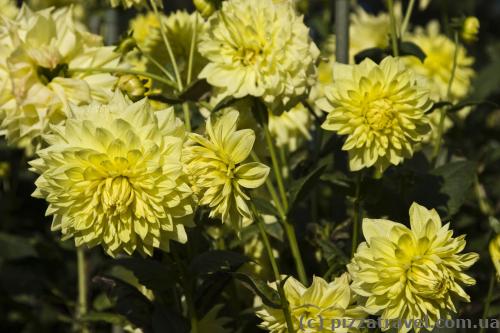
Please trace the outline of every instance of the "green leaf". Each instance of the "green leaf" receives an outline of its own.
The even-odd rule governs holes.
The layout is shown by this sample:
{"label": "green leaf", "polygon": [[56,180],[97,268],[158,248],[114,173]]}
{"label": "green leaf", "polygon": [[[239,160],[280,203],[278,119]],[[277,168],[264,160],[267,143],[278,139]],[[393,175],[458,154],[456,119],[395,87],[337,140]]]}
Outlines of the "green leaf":
{"label": "green leaf", "polygon": [[361,63],[364,59],[368,58],[372,60],[377,64],[381,62],[384,58],[390,55],[386,50],[379,48],[370,48],[361,51],[354,56],[355,63],[357,64]]}
{"label": "green leaf", "polygon": [[205,79],[198,79],[190,84],[189,86],[184,89],[184,90],[179,96],[180,99],[186,101],[191,101],[195,102],[198,101],[206,94],[211,90],[211,87]]}
{"label": "green leaf", "polygon": [[172,268],[150,259],[134,258],[125,258],[121,259],[117,259],[112,263],[122,266],[132,271],[141,284],[152,290],[155,290],[160,292],[169,290],[173,284],[175,284],[177,280],[177,272]]}
{"label": "green leaf", "polygon": [[493,108],[497,108],[500,106],[499,105],[493,102],[489,101],[463,101],[454,105],[448,109],[448,112],[456,112],[461,110],[464,108],[472,106],[482,106],[482,105],[486,106],[490,106]]}
{"label": "green leaf", "polygon": [[37,253],[33,245],[33,241],[29,238],[21,237],[5,233],[0,233],[0,258],[7,260],[14,260],[26,258],[31,257],[37,257]]}
{"label": "green leaf", "polygon": [[88,322],[103,322],[107,323],[121,327],[123,327],[129,324],[127,320],[124,316],[118,314],[105,312],[90,312],[82,317],[82,320]]}
{"label": "green leaf", "polygon": [[290,189],[289,194],[289,205],[291,210],[296,204],[305,200],[318,183],[320,180],[321,176],[327,167],[327,164],[323,164],[316,168],[311,172],[307,175],[293,182]]}
{"label": "green leaf", "polygon": [[228,96],[224,98],[210,111],[213,113],[215,113],[234,104],[235,103],[240,99],[235,98],[231,96]]}
{"label": "green leaf", "polygon": [[264,304],[272,308],[281,309],[281,300],[278,292],[274,289],[269,286],[266,282],[248,274],[238,272],[232,274],[234,277],[243,283],[243,285],[252,291],[261,298]]}
{"label": "green leaf", "polygon": [[458,211],[465,201],[467,195],[474,182],[476,175],[476,163],[469,161],[459,161],[457,162],[452,162],[442,166],[432,171],[430,174],[442,177],[444,181],[440,191],[440,192],[448,196],[446,206],[448,215],[453,215],[458,212]]}
{"label": "green leaf", "polygon": [[218,272],[224,271],[229,272],[234,271],[250,260],[247,256],[236,252],[220,250],[216,250],[203,253],[197,256],[193,259],[189,268],[192,273],[196,275],[209,275]]}
{"label": "green leaf", "polygon": [[425,58],[427,57],[424,51],[416,44],[412,42],[410,42],[404,41],[406,42],[401,42],[399,46],[400,55],[403,56],[414,56],[418,58],[421,62],[424,62]]}
{"label": "green leaf", "polygon": [[268,124],[269,118],[269,112],[267,107],[264,103],[260,98],[254,97],[253,100],[254,110],[254,114],[257,121],[261,126],[265,126]]}
{"label": "green leaf", "polygon": [[266,199],[258,198],[254,197],[253,199],[252,197],[252,201],[259,212],[263,214],[268,215],[279,216],[279,214],[276,208],[270,201]]}
{"label": "green leaf", "polygon": [[168,308],[163,304],[159,302],[155,302],[152,320],[153,333],[163,333],[167,332],[172,333],[186,333],[190,332],[189,324],[184,317],[172,309]]}

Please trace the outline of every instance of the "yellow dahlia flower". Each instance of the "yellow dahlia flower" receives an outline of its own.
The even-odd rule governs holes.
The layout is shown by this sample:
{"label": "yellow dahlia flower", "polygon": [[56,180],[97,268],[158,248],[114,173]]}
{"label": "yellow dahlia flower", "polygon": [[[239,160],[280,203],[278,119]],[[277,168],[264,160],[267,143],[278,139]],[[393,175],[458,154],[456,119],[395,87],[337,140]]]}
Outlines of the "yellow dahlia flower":
{"label": "yellow dahlia flower", "polygon": [[39,158],[31,162],[32,170],[41,175],[36,182],[37,189],[33,195],[47,200],[49,204],[47,214],[53,215],[52,230],[60,230],[65,238],[74,237],[76,246],[91,246],[101,245],[109,255],[114,256],[123,252],[130,254],[137,251],[144,255],[152,255],[155,247],[168,252],[171,239],[183,243],[187,241],[185,226],[192,226],[193,202],[192,193],[182,169],[181,155],[184,138],[183,123],[174,116],[174,109],[153,112],[146,98],[134,104],[123,97],[122,93],[117,93],[107,106],[96,102],[84,107],[70,106],[70,116],[64,125],[53,125],[53,133],[43,137],[50,146],[38,152]]}
{"label": "yellow dahlia flower", "polygon": [[[448,85],[451,77],[455,46],[454,42],[440,32],[439,22],[433,21],[428,24],[427,29],[419,28],[412,34],[408,34],[407,39],[416,44],[424,51],[427,56],[422,64],[420,60],[413,56],[403,57],[407,66],[417,74],[427,78],[432,100],[447,100],[447,95]],[[451,90],[451,100],[455,101],[463,98],[468,94],[474,74],[472,67],[474,59],[468,56],[464,46],[459,46],[456,71]]]}
{"label": "yellow dahlia flower", "polygon": [[65,119],[64,109],[70,104],[85,105],[94,100],[106,103],[111,97],[116,80],[115,76],[105,73],[72,71],[77,68],[118,67],[119,55],[113,51],[113,47],[104,47],[101,37],[89,33],[78,23],[74,20],[72,8],[67,7],[56,10],[51,8],[35,12],[24,6],[15,22],[6,20],[1,30],[9,32],[2,43],[9,45],[6,64],[14,101],[4,102],[0,106],[4,113],[1,126],[10,142],[19,146],[29,148],[38,146],[40,135],[48,130],[49,124],[58,124]]}
{"label": "yellow dahlia flower", "polygon": [[[382,219],[363,219],[363,233],[366,241],[359,245],[352,261],[347,267],[353,281],[351,287],[354,292],[366,298],[365,308],[372,314],[381,314],[382,323],[392,320],[426,320],[433,326],[438,319],[448,319],[451,312],[456,312],[455,300],[470,301],[469,297],[462,288],[462,285],[470,286],[475,284],[475,280],[463,272],[474,264],[480,257],[475,253],[460,254],[466,246],[465,236],[453,237],[453,231],[449,230],[449,224],[443,225],[437,212],[414,203],[409,210],[411,229],[402,224]],[[403,327],[398,332],[406,332],[411,329]],[[419,332],[418,327],[414,327],[415,331]]]}
{"label": "yellow dahlia flower", "polygon": [[18,11],[18,9],[16,5],[16,2],[12,0],[0,0],[0,18],[3,16],[9,18],[13,18],[17,15]]}
{"label": "yellow dahlia flower", "polygon": [[[133,36],[138,45],[146,52],[150,52],[150,41],[153,40],[157,43],[161,37],[159,32],[160,26],[159,21],[157,15],[153,12],[148,12],[144,14],[139,14],[132,19],[129,24]],[[165,16],[161,14],[161,18]]]}
{"label": "yellow dahlia flower", "polygon": [[259,97],[273,109],[280,110],[295,98],[308,93],[308,88],[314,69],[314,63],[320,52],[309,37],[308,28],[304,25],[302,17],[297,15],[293,5],[290,1],[275,3],[271,0],[231,0],[223,2],[221,10],[209,18],[207,32],[202,34],[199,47],[200,53],[210,61],[198,76],[206,79],[212,85],[219,88],[223,96],[231,95],[237,98],[249,95]]}
{"label": "yellow dahlia flower", "polygon": [[349,152],[351,170],[355,171],[374,166],[379,173],[383,172],[390,164],[397,165],[407,158],[412,156],[417,143],[421,141],[430,128],[425,113],[431,105],[428,92],[414,76],[412,72],[406,69],[398,58],[386,57],[379,66],[369,59],[365,59],[360,65],[350,65],[334,64],[334,83],[325,91],[326,97],[318,100],[317,104],[320,109],[329,113],[322,127],[327,130],[335,131],[340,135],[346,135],[347,139],[342,149]]}
{"label": "yellow dahlia flower", "polygon": [[[287,279],[284,286],[284,293],[288,301],[294,327],[296,331],[310,333],[331,330],[333,320],[344,320],[348,323],[353,319],[365,318],[366,314],[362,309],[354,304],[356,300],[356,296],[351,290],[349,286],[349,278],[346,273],[329,283],[319,277],[314,277],[311,285],[308,289],[298,281],[292,277]],[[282,310],[264,306],[264,308],[256,313],[258,317],[262,320],[260,327],[272,333],[283,333],[287,332],[287,325]],[[347,329],[337,328],[335,332],[357,332],[356,328]],[[320,326],[320,318],[323,318],[323,330]],[[276,282],[271,285],[276,290]],[[312,325],[307,325],[309,320]]]}
{"label": "yellow dahlia flower", "polygon": [[312,138],[310,133],[313,121],[312,117],[307,109],[303,104],[299,103],[289,111],[284,112],[280,115],[269,114],[269,129],[278,147],[285,147],[290,152],[295,152],[303,141],[311,140]]}
{"label": "yellow dahlia flower", "polygon": [[462,28],[461,35],[462,39],[467,43],[471,43],[477,41],[479,31],[480,27],[480,23],[478,18],[473,16],[469,16],[464,20]]}
{"label": "yellow dahlia flower", "polygon": [[500,234],[499,234],[495,236],[495,238],[490,242],[489,246],[489,250],[491,258],[497,272],[497,277],[500,282]]}
{"label": "yellow dahlia flower", "polygon": [[265,181],[269,172],[269,168],[263,164],[254,162],[244,163],[251,152],[255,139],[255,131],[248,129],[236,130],[239,114],[236,110],[225,114],[212,125],[212,119],[208,119],[206,125],[206,131],[208,138],[193,133],[189,136],[192,142],[185,149],[184,160],[188,174],[195,192],[199,198],[199,204],[210,207],[210,217],[217,217],[238,231],[243,227],[249,225],[253,220],[252,214],[247,202],[250,198],[247,193],[247,189],[254,189],[260,187]]}

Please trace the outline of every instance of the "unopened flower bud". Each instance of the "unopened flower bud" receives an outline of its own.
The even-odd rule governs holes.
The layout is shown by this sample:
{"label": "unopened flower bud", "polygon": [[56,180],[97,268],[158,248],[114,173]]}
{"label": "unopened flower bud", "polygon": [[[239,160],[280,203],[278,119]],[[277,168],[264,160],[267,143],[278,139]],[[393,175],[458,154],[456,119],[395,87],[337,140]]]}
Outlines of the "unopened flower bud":
{"label": "unopened flower bud", "polygon": [[193,0],[194,4],[198,12],[205,18],[206,18],[213,14],[217,8],[217,4],[219,3],[219,0]]}
{"label": "unopened flower bud", "polygon": [[476,41],[478,33],[479,33],[480,23],[477,17],[472,16],[468,16],[463,22],[461,34],[462,39],[467,43],[471,43]]}
{"label": "unopened flower bud", "polygon": [[122,75],[119,79],[117,83],[117,87],[122,91],[133,101],[137,101],[141,99],[146,95],[147,89],[144,85],[144,83],[138,76],[134,75],[126,74],[127,75]]}

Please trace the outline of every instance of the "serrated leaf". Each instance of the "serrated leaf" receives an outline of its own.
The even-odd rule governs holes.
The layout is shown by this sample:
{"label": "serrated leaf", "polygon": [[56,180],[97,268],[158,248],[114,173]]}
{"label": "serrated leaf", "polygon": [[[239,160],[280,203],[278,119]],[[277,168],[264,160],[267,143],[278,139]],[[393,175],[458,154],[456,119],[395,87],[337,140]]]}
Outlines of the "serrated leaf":
{"label": "serrated leaf", "polygon": [[321,176],[327,167],[327,164],[323,164],[316,168],[306,176],[299,179],[293,182],[290,189],[289,194],[289,201],[291,209],[296,206],[296,203],[305,200],[312,190],[317,184],[320,180]]}
{"label": "serrated leaf", "polygon": [[414,56],[418,58],[421,62],[424,62],[427,56],[423,50],[416,44],[412,42],[404,41],[406,42],[401,42],[399,46],[400,56]]}
{"label": "serrated leaf", "polygon": [[132,271],[135,276],[139,281],[143,285],[149,289],[161,292],[170,289],[172,285],[176,283],[177,278],[177,274],[173,269],[151,259],[135,258],[124,258],[122,259],[118,259],[113,262],[114,264],[122,266]]}
{"label": "serrated leaf", "polygon": [[184,89],[184,90],[179,96],[180,99],[186,101],[191,101],[195,102],[197,101],[211,90],[211,87],[205,79],[198,79],[190,84],[189,86]]}
{"label": "serrated leaf", "polygon": [[248,274],[238,272],[232,274],[235,278],[242,282],[244,286],[245,286],[252,291],[261,298],[264,304],[272,308],[281,309],[281,300],[279,294],[276,290],[272,288],[264,281],[252,276]]}
{"label": "serrated leaf", "polygon": [[37,253],[32,243],[32,239],[17,236],[5,233],[0,233],[0,258],[7,260],[14,260],[26,258],[31,257],[37,257]]}
{"label": "serrated leaf", "polygon": [[452,162],[442,166],[432,171],[431,175],[439,176],[443,178],[444,181],[442,187],[440,188],[440,192],[448,196],[446,206],[448,215],[453,215],[458,212],[458,211],[465,201],[468,191],[473,185],[476,174],[476,163],[469,161],[459,161],[457,162]]}
{"label": "serrated leaf", "polygon": [[195,257],[190,264],[189,270],[196,275],[207,275],[222,271],[229,272],[237,270],[241,266],[250,260],[247,256],[236,252],[221,250],[216,250],[203,253]]}

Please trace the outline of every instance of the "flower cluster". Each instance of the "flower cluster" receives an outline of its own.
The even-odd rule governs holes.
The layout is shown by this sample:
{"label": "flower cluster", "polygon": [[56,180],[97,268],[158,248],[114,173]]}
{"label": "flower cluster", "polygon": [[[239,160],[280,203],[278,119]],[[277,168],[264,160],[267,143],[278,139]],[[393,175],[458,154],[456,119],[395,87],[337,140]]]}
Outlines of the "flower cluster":
{"label": "flower cluster", "polygon": [[152,255],[154,247],[168,250],[170,241],[187,242],[185,227],[190,226],[194,207],[193,197],[181,161],[184,131],[182,122],[176,118],[172,108],[153,113],[146,99],[133,104],[118,92],[108,105],[95,102],[85,107],[70,107],[70,116],[64,125],[55,125],[51,134],[44,136],[50,147],[38,151],[39,158],[31,162],[34,171],[40,174],[34,196],[46,199],[49,204],[47,213],[54,216],[51,230],[60,230],[65,237],[74,237],[76,246],[89,246],[102,245],[108,254],[114,256],[123,252],[131,254],[136,250],[145,255]]}
{"label": "flower cluster", "polygon": [[46,132],[51,124],[61,123],[65,118],[64,110],[69,104],[84,105],[92,101],[107,102],[112,95],[112,90],[116,81],[116,77],[106,73],[91,71],[99,67],[118,67],[119,55],[113,51],[113,47],[104,47],[101,37],[89,33],[74,19],[72,9],[68,7],[56,10],[48,9],[35,12],[24,6],[16,21],[4,20],[0,27],[0,44],[5,46],[0,55],[0,86],[9,87],[0,100],[0,108],[2,112],[1,127],[10,143],[32,150],[40,145],[40,135]]}

